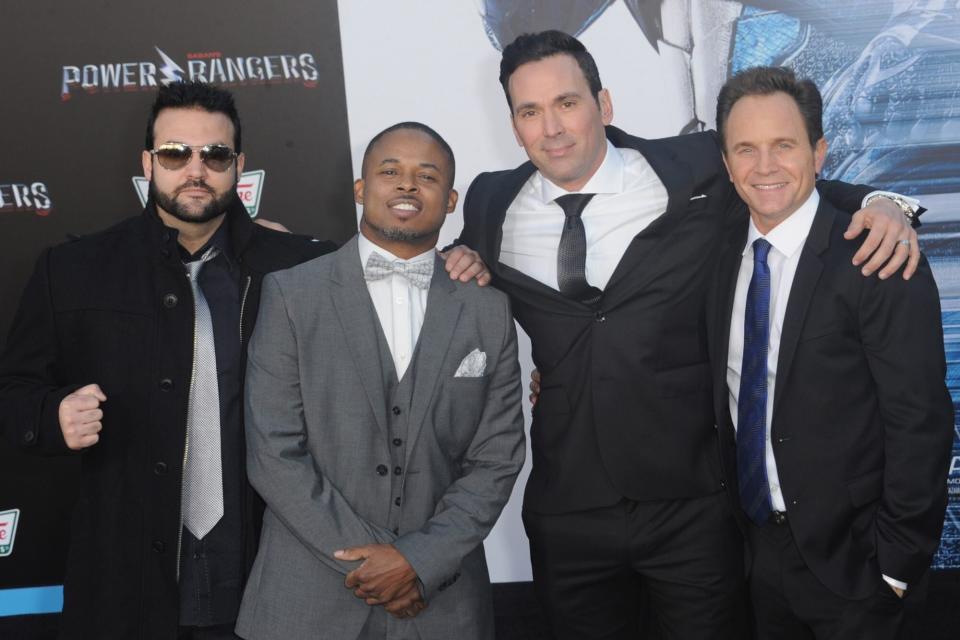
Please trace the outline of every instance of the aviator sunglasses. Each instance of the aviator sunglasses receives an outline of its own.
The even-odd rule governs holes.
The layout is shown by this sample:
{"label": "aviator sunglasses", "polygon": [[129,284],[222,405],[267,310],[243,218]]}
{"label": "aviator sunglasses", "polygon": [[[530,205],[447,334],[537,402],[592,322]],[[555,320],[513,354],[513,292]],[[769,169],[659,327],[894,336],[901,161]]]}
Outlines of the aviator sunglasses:
{"label": "aviator sunglasses", "polygon": [[189,163],[195,150],[199,152],[202,163],[212,171],[223,172],[229,169],[238,154],[229,147],[223,144],[210,144],[199,146],[193,146],[177,142],[169,142],[161,144],[158,148],[149,151],[158,161],[161,166],[165,169],[173,171],[181,169]]}

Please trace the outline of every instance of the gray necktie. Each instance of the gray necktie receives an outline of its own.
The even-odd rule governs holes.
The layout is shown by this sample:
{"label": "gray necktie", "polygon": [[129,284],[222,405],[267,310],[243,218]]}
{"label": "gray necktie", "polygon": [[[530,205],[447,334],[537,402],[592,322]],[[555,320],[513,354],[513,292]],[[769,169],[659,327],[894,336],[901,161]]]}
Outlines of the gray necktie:
{"label": "gray necktie", "polygon": [[214,258],[219,251],[212,246],[201,259],[185,265],[193,293],[195,308],[195,322],[193,368],[188,407],[187,438],[182,488],[182,512],[183,524],[198,539],[202,539],[223,516],[223,486],[221,452],[220,409],[217,370],[212,319],[207,302],[198,284],[198,276],[205,262]]}
{"label": "gray necktie", "polygon": [[588,284],[585,274],[586,244],[584,226],[581,217],[582,212],[594,195],[589,192],[559,196],[555,201],[564,211],[566,217],[558,248],[557,269],[559,290],[564,296],[578,300],[587,304],[592,304],[599,300],[602,291]]}

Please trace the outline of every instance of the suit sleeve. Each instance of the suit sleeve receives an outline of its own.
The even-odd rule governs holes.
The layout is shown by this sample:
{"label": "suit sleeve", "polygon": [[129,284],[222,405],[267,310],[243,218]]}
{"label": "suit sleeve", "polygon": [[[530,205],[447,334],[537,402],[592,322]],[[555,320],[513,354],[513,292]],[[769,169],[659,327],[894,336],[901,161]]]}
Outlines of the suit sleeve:
{"label": "suit sleeve", "polygon": [[505,298],[500,312],[504,328],[503,341],[496,366],[492,371],[485,404],[478,427],[461,464],[461,475],[447,490],[439,501],[432,517],[419,530],[402,535],[394,544],[415,570],[424,587],[424,596],[427,601],[459,577],[458,569],[463,558],[485,539],[510,496],[516,478],[523,464],[526,444],[521,405],[521,386],[515,326]]}
{"label": "suit sleeve", "polygon": [[0,419],[7,439],[25,452],[50,455],[72,453],[65,443],[59,422],[59,404],[65,397],[83,385],[79,384],[63,385],[58,375],[59,348],[49,275],[51,250],[47,249],[40,257],[25,289],[11,328],[3,355],[0,359]]}
{"label": "suit sleeve", "polygon": [[248,476],[251,483],[265,501],[269,510],[321,561],[340,573],[347,574],[356,564],[336,560],[331,556],[335,550],[367,544],[391,543],[396,537],[392,532],[369,522],[359,516],[336,487],[330,483],[306,446],[307,435],[299,377],[297,339],[280,286],[272,274],[264,279],[260,310],[255,331],[249,343],[245,400],[245,422]]}
{"label": "suit sleeve", "polygon": [[872,375],[876,383],[883,426],[885,459],[882,496],[876,519],[878,561],[882,574],[913,585],[926,570],[939,543],[947,497],[946,479],[953,438],[953,407],[945,382],[946,369],[938,291],[925,257],[911,281],[896,277],[881,281],[874,276],[865,282],[860,305],[862,339]]}

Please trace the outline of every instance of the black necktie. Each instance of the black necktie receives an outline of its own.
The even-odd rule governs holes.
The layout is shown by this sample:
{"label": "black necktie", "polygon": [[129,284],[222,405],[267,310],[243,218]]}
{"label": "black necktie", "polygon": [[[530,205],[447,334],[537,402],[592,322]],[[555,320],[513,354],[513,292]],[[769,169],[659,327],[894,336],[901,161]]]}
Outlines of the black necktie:
{"label": "black necktie", "polygon": [[563,210],[566,217],[558,249],[557,264],[557,273],[559,289],[563,295],[591,305],[598,300],[603,292],[587,283],[585,273],[586,245],[584,226],[581,217],[582,211],[595,194],[568,194],[554,199]]}

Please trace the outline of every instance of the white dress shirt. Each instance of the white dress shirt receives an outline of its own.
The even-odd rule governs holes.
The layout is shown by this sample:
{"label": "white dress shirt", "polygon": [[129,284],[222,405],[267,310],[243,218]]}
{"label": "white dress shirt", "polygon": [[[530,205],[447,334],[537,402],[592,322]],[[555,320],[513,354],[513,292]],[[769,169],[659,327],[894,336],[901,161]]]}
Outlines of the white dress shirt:
{"label": "white dress shirt", "polygon": [[[383,279],[365,282],[374,306],[394,363],[398,379],[402,378],[412,358],[423,323],[429,291],[412,285],[403,275],[391,274]],[[364,267],[370,255],[375,251],[389,261],[413,263],[427,261],[433,264],[435,259],[435,253],[433,249],[407,260],[399,258],[369,240],[361,233],[358,237],[358,245],[361,263]]]}
{"label": "white dress shirt", "polygon": [[[589,284],[603,290],[634,237],[665,212],[668,199],[666,188],[644,157],[634,149],[616,148],[608,141],[603,163],[578,193],[596,193],[582,213],[586,242],[586,279]],[[500,262],[516,269],[552,288],[559,290],[557,274],[557,253],[565,218],[562,208],[554,202],[557,197],[571,193],[552,183],[537,170],[528,180],[506,211],[503,227]]]}
{"label": "white dress shirt", "polygon": [[[770,273],[769,338],[767,356],[767,397],[765,427],[766,454],[765,459],[772,508],[776,511],[787,511],[780,484],[771,438],[771,428],[780,342],[788,300],[802,250],[813,223],[820,200],[818,192],[814,189],[810,196],[795,212],[764,236],[750,219],[748,234],[739,269],[731,317],[726,379],[729,393],[730,414],[735,428],[738,422],[738,402],[744,345],[745,304],[754,266],[753,242],[762,236],[772,245],[767,261]],[[902,589],[907,585],[883,575],[887,582]]]}

